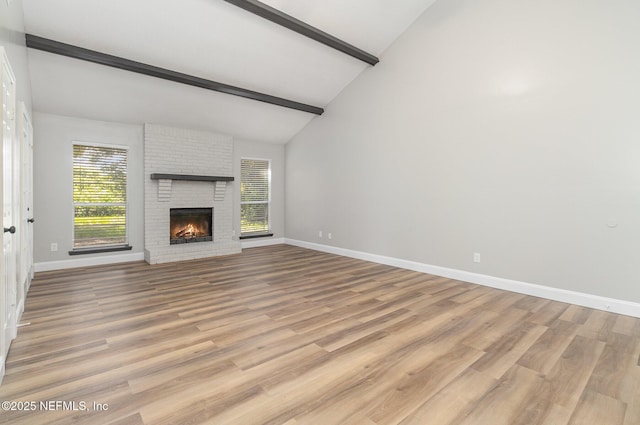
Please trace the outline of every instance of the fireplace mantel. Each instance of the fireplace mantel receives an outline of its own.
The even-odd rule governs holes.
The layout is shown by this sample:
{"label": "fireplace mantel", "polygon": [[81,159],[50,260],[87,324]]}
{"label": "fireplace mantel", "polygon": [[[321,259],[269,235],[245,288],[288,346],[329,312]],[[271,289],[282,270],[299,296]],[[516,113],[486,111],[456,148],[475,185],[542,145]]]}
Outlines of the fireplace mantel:
{"label": "fireplace mantel", "polygon": [[206,181],[210,182],[223,181],[234,181],[234,177],[222,176],[214,176],[192,175],[174,174],[170,174],[152,173],[150,176],[152,180],[177,180],[200,181]]}
{"label": "fireplace mantel", "polygon": [[150,173],[150,179],[158,181],[158,201],[162,202],[166,202],[170,200],[172,191],[172,183],[174,180],[206,182],[210,182],[214,184],[214,200],[219,202],[223,201],[227,183],[234,181],[234,177],[228,176],[187,175],[182,174]]}

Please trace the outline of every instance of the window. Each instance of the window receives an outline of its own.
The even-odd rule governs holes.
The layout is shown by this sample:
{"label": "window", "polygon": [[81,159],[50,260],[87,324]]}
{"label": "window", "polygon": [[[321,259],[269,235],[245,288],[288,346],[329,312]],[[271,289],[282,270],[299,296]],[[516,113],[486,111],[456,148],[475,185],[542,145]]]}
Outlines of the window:
{"label": "window", "polygon": [[241,161],[241,182],[240,186],[241,196],[241,235],[244,236],[256,235],[269,233],[270,229],[269,217],[270,203],[270,161],[261,159],[249,159],[243,158]]}
{"label": "window", "polygon": [[119,146],[73,144],[73,181],[74,225],[73,248],[77,249],[103,247],[128,244],[127,221],[127,148]]}

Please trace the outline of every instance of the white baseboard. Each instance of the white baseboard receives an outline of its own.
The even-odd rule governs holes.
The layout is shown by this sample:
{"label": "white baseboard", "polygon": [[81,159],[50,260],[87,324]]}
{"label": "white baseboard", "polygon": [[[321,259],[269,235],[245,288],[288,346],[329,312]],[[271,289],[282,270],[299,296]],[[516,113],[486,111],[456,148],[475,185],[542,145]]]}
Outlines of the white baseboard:
{"label": "white baseboard", "polygon": [[140,261],[144,260],[144,252],[138,253],[131,253],[115,255],[92,257],[77,258],[66,260],[54,261],[35,263],[34,268],[35,272],[39,272],[65,269],[100,265],[121,263],[126,262]]}
{"label": "white baseboard", "polygon": [[285,244],[285,238],[278,238],[274,239],[268,238],[263,239],[256,239],[240,240],[241,246],[243,248],[250,248],[266,246],[281,244]]}
{"label": "white baseboard", "polygon": [[[83,258],[55,261],[34,263],[34,271],[39,272],[91,266],[100,265],[121,263],[125,262],[140,261],[144,260],[144,253],[129,253],[125,254]],[[285,238],[278,238],[276,239],[261,239],[240,241],[241,248],[249,248],[273,245],[281,244],[285,244]]]}
{"label": "white baseboard", "polygon": [[[99,265],[112,264],[144,260],[144,253],[127,253],[127,254],[82,258],[77,258],[66,260],[34,263],[34,271],[38,272],[58,270]],[[285,238],[279,238],[275,239],[261,239],[240,241],[241,248],[249,248],[281,244],[285,244]]]}
{"label": "white baseboard", "polygon": [[465,271],[426,264],[417,262],[325,245],[285,238],[285,243],[296,246],[377,263],[430,274],[509,291],[587,307],[640,318],[640,303],[637,303],[551,287],[507,279]]}
{"label": "white baseboard", "polygon": [[19,324],[21,320],[22,316],[22,315],[24,312],[25,301],[24,296],[22,300],[21,299],[17,307],[16,316],[16,323]]}

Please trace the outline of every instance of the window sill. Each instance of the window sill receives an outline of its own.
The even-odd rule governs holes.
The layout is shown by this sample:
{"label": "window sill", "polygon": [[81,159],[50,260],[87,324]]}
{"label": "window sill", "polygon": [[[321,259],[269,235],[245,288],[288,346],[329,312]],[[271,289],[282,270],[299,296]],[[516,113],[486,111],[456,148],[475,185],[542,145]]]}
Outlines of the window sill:
{"label": "window sill", "polygon": [[273,235],[273,233],[260,233],[258,234],[248,234],[242,235],[238,238],[241,240],[247,239],[251,239],[267,237],[272,237]]}
{"label": "window sill", "polygon": [[100,253],[110,252],[125,251],[132,250],[132,246],[128,245],[124,245],[120,246],[115,246],[95,248],[84,248],[72,250],[67,253],[70,255],[80,255]]}

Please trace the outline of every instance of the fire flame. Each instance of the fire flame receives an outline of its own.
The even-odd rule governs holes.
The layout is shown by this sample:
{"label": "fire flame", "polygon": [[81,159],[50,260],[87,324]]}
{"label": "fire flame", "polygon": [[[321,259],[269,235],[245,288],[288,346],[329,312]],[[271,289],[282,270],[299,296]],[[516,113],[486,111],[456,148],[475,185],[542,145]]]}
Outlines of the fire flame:
{"label": "fire flame", "polygon": [[202,231],[197,227],[190,223],[187,226],[180,230],[175,233],[176,238],[188,238],[197,237],[201,235],[204,235],[204,232]]}

